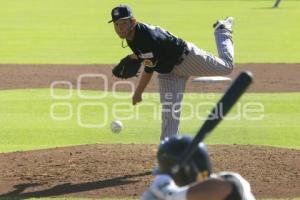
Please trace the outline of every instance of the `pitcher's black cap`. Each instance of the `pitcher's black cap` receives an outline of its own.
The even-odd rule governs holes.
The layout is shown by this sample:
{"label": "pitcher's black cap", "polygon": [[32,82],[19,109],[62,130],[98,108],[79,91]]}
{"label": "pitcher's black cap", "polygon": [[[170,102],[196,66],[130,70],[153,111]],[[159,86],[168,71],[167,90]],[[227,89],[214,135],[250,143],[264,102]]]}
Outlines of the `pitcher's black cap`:
{"label": "pitcher's black cap", "polygon": [[111,14],[112,19],[107,23],[110,23],[114,21],[116,21],[120,19],[128,19],[133,17],[132,9],[127,5],[123,5],[125,4],[121,5],[120,5],[112,9]]}

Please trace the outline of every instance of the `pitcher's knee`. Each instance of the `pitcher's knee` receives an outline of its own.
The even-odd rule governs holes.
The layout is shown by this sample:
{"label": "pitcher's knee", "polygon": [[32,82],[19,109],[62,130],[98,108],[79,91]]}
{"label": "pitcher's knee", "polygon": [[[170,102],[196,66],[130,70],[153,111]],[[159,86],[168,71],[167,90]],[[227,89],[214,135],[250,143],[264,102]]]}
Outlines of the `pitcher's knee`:
{"label": "pitcher's knee", "polygon": [[228,75],[233,71],[234,67],[234,62],[231,60],[224,60],[225,64],[225,68],[223,72],[225,73],[222,75]]}
{"label": "pitcher's knee", "polygon": [[227,76],[228,75],[233,71],[234,67],[234,63],[231,63],[229,64],[227,70],[228,68],[227,72]]}

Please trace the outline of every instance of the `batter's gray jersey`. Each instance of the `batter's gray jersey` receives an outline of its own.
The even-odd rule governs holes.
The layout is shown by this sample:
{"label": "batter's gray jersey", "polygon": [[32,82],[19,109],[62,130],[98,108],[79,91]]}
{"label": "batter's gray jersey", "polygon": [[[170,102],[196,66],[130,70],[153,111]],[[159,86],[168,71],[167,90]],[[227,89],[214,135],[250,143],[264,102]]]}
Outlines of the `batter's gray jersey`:
{"label": "batter's gray jersey", "polygon": [[242,194],[242,199],[240,200],[255,200],[255,198],[253,194],[252,193],[251,188],[249,182],[240,175],[240,174],[232,172],[228,172],[224,171],[225,172],[215,173],[217,174],[212,174],[211,177],[215,178],[222,177],[231,176],[238,180],[239,184]]}
{"label": "batter's gray jersey", "polygon": [[183,54],[183,60],[180,64],[175,66],[171,72],[166,74],[159,74],[158,77],[160,92],[160,98],[162,106],[162,116],[161,139],[162,141],[165,137],[169,137],[177,134],[180,120],[181,110],[181,104],[185,90],[186,83],[189,76],[212,76],[227,75],[232,72],[234,64],[234,47],[232,37],[232,32],[226,29],[217,29],[215,32],[215,38],[219,56],[219,58],[199,48],[192,43],[187,42],[187,50],[188,54]]}

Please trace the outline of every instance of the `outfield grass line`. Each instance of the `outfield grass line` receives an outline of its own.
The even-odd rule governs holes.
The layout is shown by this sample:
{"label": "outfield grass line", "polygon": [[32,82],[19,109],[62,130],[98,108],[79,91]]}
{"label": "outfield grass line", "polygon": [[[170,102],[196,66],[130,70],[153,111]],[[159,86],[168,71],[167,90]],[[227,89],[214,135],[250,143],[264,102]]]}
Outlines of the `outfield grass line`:
{"label": "outfield grass line", "polygon": [[[57,0],[45,0],[41,1],[31,0],[22,1],[1,1],[0,11],[2,15],[0,20],[1,36],[1,46],[0,63],[18,63],[22,64],[41,63],[55,63],[59,64],[80,63],[117,63],[121,57],[130,53],[129,48],[124,49],[120,46],[121,41],[115,33],[112,25],[107,23],[110,18],[110,10],[121,2],[117,0],[105,1],[89,0],[87,4],[85,0],[67,0],[63,1]],[[298,54],[300,37],[299,33],[300,27],[294,25],[294,19],[300,19],[300,1],[284,1],[278,9],[270,9],[273,5],[272,1],[265,0],[259,1],[203,1],[145,0],[141,3],[134,0],[129,0],[125,3],[131,5],[138,20],[160,26],[180,37],[199,45],[202,48],[217,55],[212,25],[217,19],[231,16],[235,17],[234,37],[236,57],[235,62],[240,63],[258,62],[263,63],[300,63],[300,58]],[[175,15],[176,10],[180,10],[181,15]]]}

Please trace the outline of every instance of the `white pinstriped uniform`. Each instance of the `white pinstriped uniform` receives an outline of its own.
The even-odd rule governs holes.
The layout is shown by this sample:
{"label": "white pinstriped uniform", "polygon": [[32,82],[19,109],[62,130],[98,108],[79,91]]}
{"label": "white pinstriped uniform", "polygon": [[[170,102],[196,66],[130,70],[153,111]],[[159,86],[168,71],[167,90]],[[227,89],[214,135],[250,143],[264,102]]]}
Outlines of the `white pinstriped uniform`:
{"label": "white pinstriped uniform", "polygon": [[232,72],[234,64],[234,49],[232,37],[232,33],[226,29],[217,29],[215,32],[215,36],[219,57],[217,57],[199,48],[195,45],[191,43],[187,43],[189,54],[183,56],[184,60],[181,64],[175,66],[171,72],[167,74],[158,74],[160,94],[160,99],[162,106],[162,116],[161,139],[172,136],[177,134],[179,126],[181,110],[181,103],[185,89],[186,82],[189,76],[212,76],[227,75]]}

